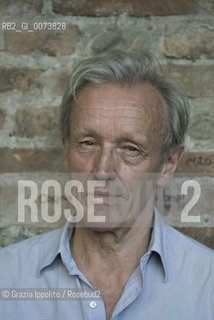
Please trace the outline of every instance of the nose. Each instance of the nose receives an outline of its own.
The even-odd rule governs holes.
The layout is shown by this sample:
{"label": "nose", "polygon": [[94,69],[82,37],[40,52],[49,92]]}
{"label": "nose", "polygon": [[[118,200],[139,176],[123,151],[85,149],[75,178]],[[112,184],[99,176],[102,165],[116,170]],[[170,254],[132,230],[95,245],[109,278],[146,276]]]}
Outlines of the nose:
{"label": "nose", "polygon": [[95,161],[94,171],[95,179],[100,180],[114,180],[116,176],[115,163],[114,149],[110,146],[106,146],[101,149],[95,160]]}

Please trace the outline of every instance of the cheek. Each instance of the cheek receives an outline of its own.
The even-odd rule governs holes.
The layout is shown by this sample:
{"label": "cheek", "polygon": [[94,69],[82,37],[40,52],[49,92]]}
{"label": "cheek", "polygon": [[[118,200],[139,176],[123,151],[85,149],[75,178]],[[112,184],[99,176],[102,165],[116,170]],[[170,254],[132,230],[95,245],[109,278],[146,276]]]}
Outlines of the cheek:
{"label": "cheek", "polygon": [[118,177],[123,184],[127,188],[128,188],[131,193],[140,191],[144,190],[147,185],[147,182],[151,180],[153,177],[153,173],[151,176],[151,172],[154,172],[154,168],[151,164],[149,160],[145,160],[144,163],[139,166],[135,167],[136,166],[131,166],[121,165],[119,170],[118,171]]}
{"label": "cheek", "polygon": [[145,174],[149,172],[151,172],[151,167],[150,159],[143,159],[140,164],[137,165],[129,164],[124,163],[120,164],[118,172],[123,178],[129,180],[127,181],[137,180]]}
{"label": "cheek", "polygon": [[[121,180],[124,185],[130,189],[132,189],[135,183],[139,178],[139,171],[136,171],[136,168],[131,167],[123,165],[122,165],[118,171],[118,176],[120,180]],[[142,174],[142,171],[141,172]]]}
{"label": "cheek", "polygon": [[74,172],[82,173],[84,172],[86,173],[91,171],[93,167],[93,159],[89,159],[88,157],[83,157],[78,154],[79,153],[73,152],[71,150],[70,155],[70,170]]}

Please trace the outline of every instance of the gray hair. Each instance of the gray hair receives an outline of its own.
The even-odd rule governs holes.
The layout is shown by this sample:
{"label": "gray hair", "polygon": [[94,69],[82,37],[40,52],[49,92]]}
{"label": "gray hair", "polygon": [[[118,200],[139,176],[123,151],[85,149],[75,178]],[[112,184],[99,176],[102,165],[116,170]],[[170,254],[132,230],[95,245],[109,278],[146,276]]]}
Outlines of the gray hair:
{"label": "gray hair", "polygon": [[91,83],[99,85],[107,82],[116,83],[123,85],[133,86],[138,83],[149,83],[158,90],[167,103],[168,109],[168,118],[166,132],[162,151],[164,161],[171,150],[183,144],[189,121],[189,109],[188,100],[184,93],[161,75],[159,64],[155,56],[148,50],[143,50],[139,52],[127,52],[120,50],[113,50],[108,52],[104,55],[88,58],[79,63],[74,69],[61,103],[60,110],[60,114],[61,132],[62,136],[66,141],[70,136],[70,117],[72,102],[76,99],[77,95],[87,84]]}

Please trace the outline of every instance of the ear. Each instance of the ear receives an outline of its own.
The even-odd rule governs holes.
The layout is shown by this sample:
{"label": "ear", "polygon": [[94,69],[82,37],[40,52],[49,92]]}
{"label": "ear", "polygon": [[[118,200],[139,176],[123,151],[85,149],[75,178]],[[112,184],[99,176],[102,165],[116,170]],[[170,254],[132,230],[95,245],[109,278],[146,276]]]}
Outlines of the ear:
{"label": "ear", "polygon": [[158,183],[159,185],[163,185],[167,184],[172,177],[177,167],[178,163],[182,156],[184,152],[184,146],[182,145],[170,151],[170,152],[163,166],[163,167],[160,179],[159,178]]}
{"label": "ear", "polygon": [[68,141],[65,140],[65,138],[62,138],[62,142],[64,151],[64,166],[66,171],[69,172],[70,170],[70,154],[68,145]]}

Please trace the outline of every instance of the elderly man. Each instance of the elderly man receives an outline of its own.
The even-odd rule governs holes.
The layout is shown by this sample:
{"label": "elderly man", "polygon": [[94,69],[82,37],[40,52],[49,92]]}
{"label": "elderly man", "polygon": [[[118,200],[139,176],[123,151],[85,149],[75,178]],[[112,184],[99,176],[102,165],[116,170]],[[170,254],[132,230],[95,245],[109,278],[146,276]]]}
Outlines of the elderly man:
{"label": "elderly man", "polygon": [[[74,225],[67,223],[64,228],[29,239],[1,250],[0,282],[2,288],[61,288],[91,291],[98,290],[101,294],[98,299],[87,298],[68,300],[51,299],[47,301],[1,301],[0,311],[1,319],[91,319],[95,320],[110,319],[121,320],[125,319],[214,320],[214,256],[213,251],[185,236],[165,224],[154,205],[156,184],[165,184],[173,174],[183,151],[184,138],[188,123],[188,104],[182,93],[160,75],[153,55],[147,51],[136,54],[119,51],[113,51],[103,56],[88,58],[76,66],[71,77],[61,105],[61,126],[64,149],[65,167],[69,174],[78,173],[80,181],[85,185],[89,180],[96,183],[95,193],[81,190],[77,195],[78,200],[84,206],[84,216]],[[97,199],[92,216],[89,209],[90,200]]]}

